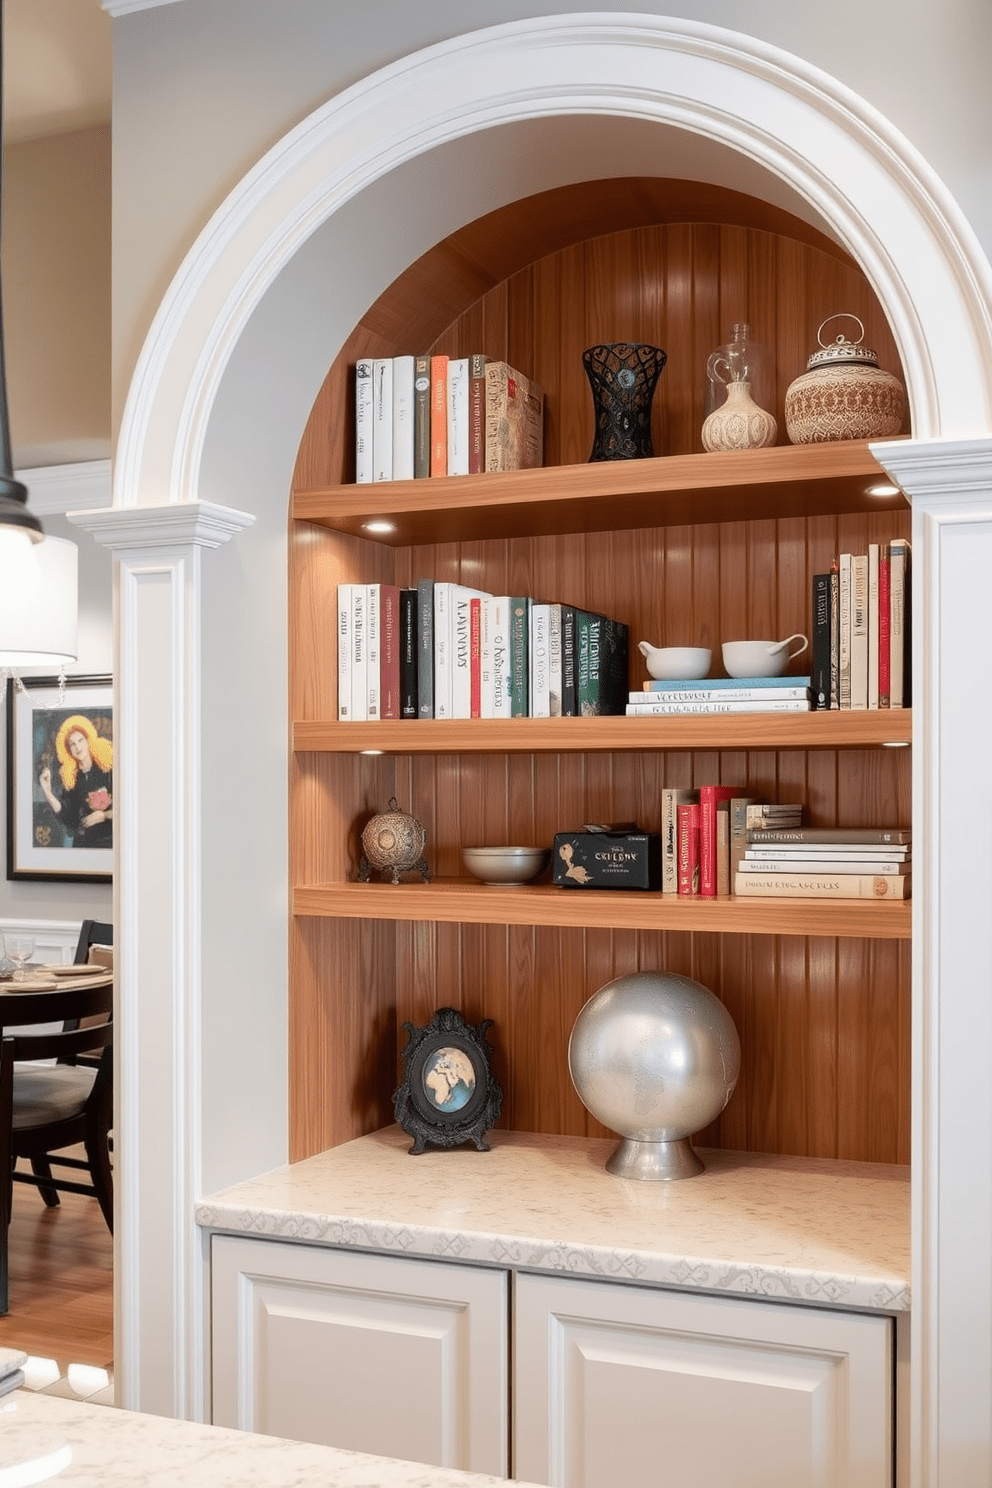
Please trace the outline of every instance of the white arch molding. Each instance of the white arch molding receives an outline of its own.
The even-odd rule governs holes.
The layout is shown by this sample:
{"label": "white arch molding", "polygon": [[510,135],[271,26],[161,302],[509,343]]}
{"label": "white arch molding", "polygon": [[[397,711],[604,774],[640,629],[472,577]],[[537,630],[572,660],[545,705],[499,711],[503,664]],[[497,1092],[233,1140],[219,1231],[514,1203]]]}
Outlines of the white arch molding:
{"label": "white arch molding", "polygon": [[[200,1072],[210,1013],[198,1004],[205,952],[199,906],[189,907],[186,888],[200,877],[204,818],[202,779],[217,751],[208,738],[199,749],[164,750],[155,740],[199,738],[200,566],[165,517],[176,504],[196,514],[224,493],[207,487],[224,469],[236,380],[232,371],[317,232],[375,191],[389,204],[391,184],[412,161],[499,126],[562,116],[597,115],[677,128],[743,155],[800,195],[861,264],[886,310],[903,361],[916,438],[906,446],[902,472],[938,566],[943,501],[953,502],[960,533],[961,504],[947,471],[992,429],[992,274],[979,245],[953,200],[906,140],[861,99],[813,67],[764,43],[713,27],[668,18],[589,14],[534,19],[468,34],[403,59],[333,98],[266,155],[218,210],[180,268],[148,333],[127,400],[115,468],[114,517],[94,513],[88,523],[121,553],[120,684],[140,701],[121,710],[122,725],[134,729],[119,751],[134,762],[124,785],[118,868],[130,866],[118,909],[124,955],[121,1021],[133,1020],[132,1047],[144,1075],[162,1049],[141,1042],[142,1011],[155,1004],[154,1037],[169,1046],[171,1091],[184,1090],[188,1102],[169,1153],[146,1138],[169,1177],[157,1192],[136,1189],[150,1116],[140,1097],[135,1070],[122,1074],[122,1122],[140,1159],[127,1169],[136,1187],[122,1195],[118,1375],[125,1404],[195,1418],[205,1409],[202,1259],[191,1217],[218,1117],[218,1095]],[[948,1408],[936,1393],[936,1363],[950,1360],[930,1299],[915,1357],[929,1361],[914,1386],[915,1458],[921,1481],[938,1482],[939,1412]],[[916,1288],[934,1281],[919,1269],[942,1264],[926,1195],[936,1181],[940,1082],[930,1070],[928,1110],[917,1119]],[[915,976],[919,1039],[930,1067],[939,1057],[937,1031],[945,905],[924,882],[916,906],[928,949],[926,971]],[[282,440],[282,467],[290,467],[310,402],[284,407],[270,376],[271,425],[243,421],[237,436],[264,465],[267,441]],[[928,783],[918,768],[913,792],[925,834],[939,794],[932,782],[948,727],[923,701],[916,714],[917,737],[928,753]],[[992,1462],[992,1358],[987,1344],[969,1401],[980,1405],[981,1426],[960,1427]],[[164,830],[168,850],[150,865],[143,806],[160,792],[165,770],[173,806]],[[932,616],[927,627],[926,681],[933,687],[946,639]],[[285,515],[286,481],[254,496],[255,515]],[[341,339],[369,303],[342,281]],[[275,812],[262,845],[284,863],[286,821]],[[302,336],[324,337],[319,364],[325,369],[338,349],[311,320]],[[992,1180],[982,1179],[982,1223],[992,1240]],[[941,455],[939,480],[930,482],[927,454],[935,440]],[[141,875],[154,871],[166,891],[151,897]],[[952,725],[955,738],[977,722],[970,713]],[[232,511],[226,537],[251,520]],[[992,497],[975,531],[992,525]],[[451,198],[468,189],[462,178],[451,177]],[[212,504],[211,532],[225,526]],[[147,682],[149,660],[156,666],[154,693]],[[394,212],[404,214],[399,183]]]}

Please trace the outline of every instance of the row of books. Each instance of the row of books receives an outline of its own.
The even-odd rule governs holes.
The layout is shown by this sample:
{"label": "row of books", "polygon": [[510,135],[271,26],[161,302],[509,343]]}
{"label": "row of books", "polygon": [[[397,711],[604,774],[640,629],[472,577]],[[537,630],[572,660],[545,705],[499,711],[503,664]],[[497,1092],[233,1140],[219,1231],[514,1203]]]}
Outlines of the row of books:
{"label": "row of books", "polygon": [[740,896],[763,897],[773,896],[890,899],[908,899],[911,894],[911,833],[909,829],[819,829],[798,827],[747,830],[747,845],[734,878],[735,893]]}
{"label": "row of books", "polygon": [[628,686],[628,629],[622,622],[568,604],[536,602],[529,596],[496,596],[454,582],[421,580],[415,588],[381,584],[339,584],[337,594],[338,721],[429,718],[476,719],[622,714]]}
{"label": "row of books", "polygon": [[815,708],[878,709],[909,707],[911,674],[910,581],[911,550],[908,541],[901,539],[886,544],[872,543],[864,555],[841,554],[828,573],[814,575],[812,595],[812,685]]}
{"label": "row of books", "polygon": [[633,716],[753,712],[787,712],[810,711],[812,707],[811,676],[757,677],[744,680],[730,678],[722,679],[645,681],[641,689],[629,691],[626,715]]}
{"label": "row of books", "polygon": [[740,786],[704,785],[694,789],[663,788],[661,795],[662,892],[712,898],[731,894],[737,867],[744,855],[747,831],[762,826],[797,827],[802,819],[802,806],[786,803],[765,803],[746,795]]}
{"label": "row of books", "polygon": [[475,354],[465,358],[419,355],[358,359],[355,369],[356,482],[362,483],[533,468],[543,464],[544,393],[539,386],[506,363]]}

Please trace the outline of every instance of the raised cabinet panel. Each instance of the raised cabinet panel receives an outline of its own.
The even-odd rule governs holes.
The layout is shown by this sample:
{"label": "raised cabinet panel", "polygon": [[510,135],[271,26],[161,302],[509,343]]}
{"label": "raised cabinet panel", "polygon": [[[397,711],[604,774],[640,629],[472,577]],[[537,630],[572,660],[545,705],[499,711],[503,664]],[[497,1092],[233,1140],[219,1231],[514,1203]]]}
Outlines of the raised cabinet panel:
{"label": "raised cabinet panel", "polygon": [[505,1272],[216,1235],[212,1240],[213,1424],[463,1470],[507,1475],[507,1280]]}
{"label": "raised cabinet panel", "polygon": [[650,1483],[662,1488],[706,1488],[731,1483],[736,1488],[893,1488],[893,1379],[891,1319],[526,1275],[515,1278],[514,1331],[514,1475],[557,1488],[613,1488],[622,1483]]}

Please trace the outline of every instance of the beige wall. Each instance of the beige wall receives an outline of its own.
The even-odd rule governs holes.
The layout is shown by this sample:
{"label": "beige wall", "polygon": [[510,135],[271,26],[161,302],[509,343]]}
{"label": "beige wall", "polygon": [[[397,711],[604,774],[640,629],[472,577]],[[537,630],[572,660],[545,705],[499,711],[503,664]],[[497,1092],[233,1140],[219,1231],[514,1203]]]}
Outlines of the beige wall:
{"label": "beige wall", "polygon": [[3,309],[9,410],[15,469],[110,457],[111,448],[110,390],[111,386],[111,132],[108,125],[9,145],[4,152],[3,213]]}

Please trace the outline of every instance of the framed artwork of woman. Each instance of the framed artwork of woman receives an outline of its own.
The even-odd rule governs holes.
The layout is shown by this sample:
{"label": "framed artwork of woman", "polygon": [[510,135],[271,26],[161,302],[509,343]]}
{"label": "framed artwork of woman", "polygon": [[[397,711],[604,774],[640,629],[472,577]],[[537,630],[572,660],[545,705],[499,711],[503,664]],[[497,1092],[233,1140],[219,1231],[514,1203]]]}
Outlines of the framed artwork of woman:
{"label": "framed artwork of woman", "polygon": [[110,677],[72,677],[61,690],[57,678],[28,679],[21,688],[13,679],[7,685],[7,879],[107,882],[113,874],[113,718],[112,685]]}

